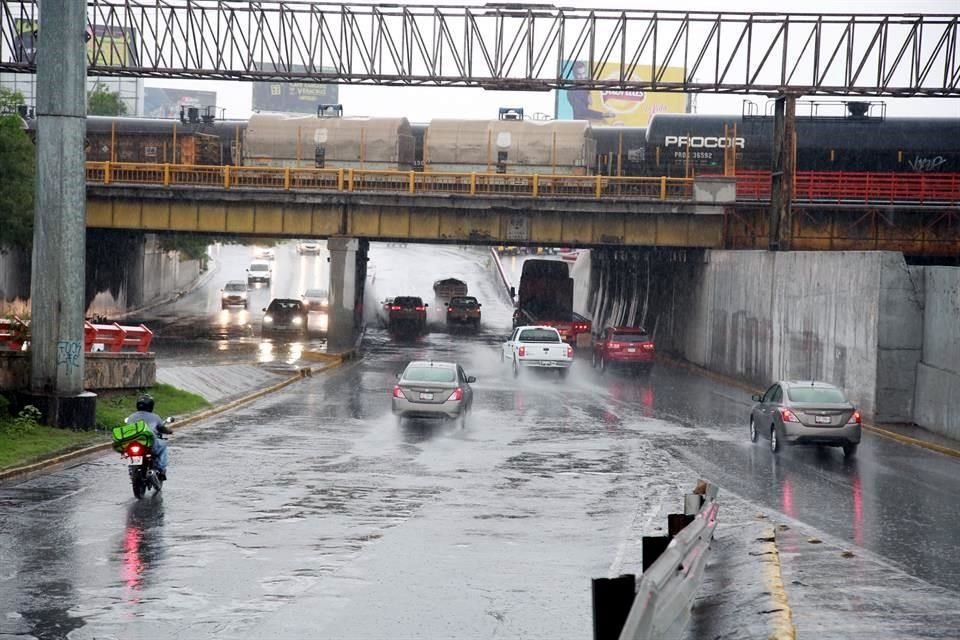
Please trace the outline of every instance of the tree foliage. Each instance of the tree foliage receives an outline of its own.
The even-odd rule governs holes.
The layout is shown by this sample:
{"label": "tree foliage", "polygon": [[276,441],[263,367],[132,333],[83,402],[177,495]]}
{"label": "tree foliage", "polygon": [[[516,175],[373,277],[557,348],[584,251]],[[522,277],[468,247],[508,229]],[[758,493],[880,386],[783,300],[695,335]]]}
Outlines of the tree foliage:
{"label": "tree foliage", "polygon": [[119,93],[110,91],[105,87],[101,85],[97,85],[88,95],[88,115],[107,116],[121,116],[126,115],[127,111],[126,105],[122,100]]}
{"label": "tree foliage", "polygon": [[24,96],[18,91],[12,91],[6,88],[0,87],[0,114],[8,114],[17,112],[17,107],[24,104]]}
{"label": "tree foliage", "polygon": [[0,88],[0,247],[13,247],[28,248],[32,244],[33,222],[35,160],[34,146],[23,127],[23,122],[15,112],[16,106],[23,103],[23,97],[18,93]]}

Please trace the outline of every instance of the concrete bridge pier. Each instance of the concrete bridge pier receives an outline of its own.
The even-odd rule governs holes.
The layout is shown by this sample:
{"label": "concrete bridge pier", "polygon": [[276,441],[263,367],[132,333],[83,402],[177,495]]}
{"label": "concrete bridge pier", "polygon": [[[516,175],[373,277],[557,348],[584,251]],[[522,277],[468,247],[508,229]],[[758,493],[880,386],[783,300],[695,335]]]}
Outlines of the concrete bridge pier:
{"label": "concrete bridge pier", "polygon": [[45,424],[66,427],[94,427],[96,395],[84,390],[84,350],[85,196],[84,145],[86,105],[86,60],[85,45],[86,3],[81,0],[45,4],[39,20],[44,44],[38,50],[37,77],[37,113],[38,119],[36,192],[31,294],[32,307],[30,391],[23,401],[37,406]]}
{"label": "concrete bridge pier", "polygon": [[364,289],[366,278],[367,259],[369,242],[361,239],[341,237],[330,237],[328,241],[330,268],[328,332],[328,350],[332,352],[345,350],[352,347],[362,326]]}

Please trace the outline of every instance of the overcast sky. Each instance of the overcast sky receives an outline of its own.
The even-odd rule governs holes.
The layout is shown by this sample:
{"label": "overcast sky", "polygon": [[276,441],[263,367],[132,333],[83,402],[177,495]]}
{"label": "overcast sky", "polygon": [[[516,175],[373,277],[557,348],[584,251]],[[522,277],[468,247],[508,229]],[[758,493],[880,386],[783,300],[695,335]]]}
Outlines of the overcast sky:
{"label": "overcast sky", "polygon": [[[408,87],[372,87],[340,85],[338,102],[344,105],[345,115],[382,116],[405,116],[415,123],[441,117],[484,118],[496,117],[499,106],[521,106],[529,114],[542,112],[553,116],[555,93],[506,92],[471,89]],[[789,8],[766,0],[729,0],[725,2],[697,0],[673,0],[661,2],[627,2],[623,0],[566,0],[553,3],[558,6],[588,8],[614,8],[718,11],[769,11],[779,9],[809,13],[911,13],[915,14],[958,13],[960,2],[941,0],[876,0],[870,1],[816,0],[794,3]],[[226,108],[226,118],[247,118],[251,111],[251,84],[243,82],[145,79],[145,86],[206,90],[218,92],[218,107]],[[898,99],[886,98],[887,116],[943,116],[960,117],[960,99]],[[745,96],[721,96],[699,93],[695,98],[695,110],[699,113],[741,114]],[[763,107],[768,98],[753,96],[753,100]],[[409,5],[432,5],[436,2],[399,2]],[[550,0],[535,0],[536,3],[546,3]],[[440,4],[459,4],[453,1]]]}

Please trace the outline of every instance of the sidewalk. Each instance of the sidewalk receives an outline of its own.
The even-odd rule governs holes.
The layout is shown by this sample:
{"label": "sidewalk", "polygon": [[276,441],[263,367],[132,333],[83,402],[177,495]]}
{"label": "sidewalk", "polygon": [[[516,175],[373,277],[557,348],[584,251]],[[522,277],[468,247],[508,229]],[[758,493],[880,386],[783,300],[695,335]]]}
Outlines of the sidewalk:
{"label": "sidewalk", "polygon": [[757,511],[755,506],[721,489],[719,523],[703,583],[694,602],[687,640],[724,639],[792,640],[796,638],[816,638],[820,640],[910,640],[956,638],[960,623],[958,594],[918,579],[871,553],[800,524],[781,514]]}
{"label": "sidewalk", "polygon": [[196,366],[185,365],[157,366],[157,382],[171,385],[199,395],[212,404],[220,404],[245,394],[271,385],[290,376],[291,372],[275,372],[254,364],[222,364],[218,365]]}

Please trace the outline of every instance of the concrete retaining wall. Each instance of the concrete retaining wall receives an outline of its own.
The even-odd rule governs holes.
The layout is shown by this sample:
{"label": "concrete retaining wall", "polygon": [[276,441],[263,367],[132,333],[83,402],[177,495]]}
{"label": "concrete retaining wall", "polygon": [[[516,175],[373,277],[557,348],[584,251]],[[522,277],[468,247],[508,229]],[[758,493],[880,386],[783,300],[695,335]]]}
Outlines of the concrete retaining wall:
{"label": "concrete retaining wall", "polygon": [[[150,387],[156,385],[156,365],[154,353],[103,353],[85,353],[84,387],[89,390],[134,389]],[[29,388],[30,354],[26,352],[0,351],[0,390],[9,391]]]}
{"label": "concrete retaining wall", "polygon": [[922,357],[917,367],[914,419],[916,423],[953,438],[960,439],[960,267],[925,267],[918,270],[923,282],[924,296],[924,307]]}
{"label": "concrete retaining wall", "polygon": [[88,313],[111,317],[168,297],[172,294],[184,290],[200,276],[200,262],[196,260],[180,260],[179,252],[162,250],[155,234],[147,234],[143,237],[142,248],[125,267],[124,276],[115,288],[98,292],[88,307]]}
{"label": "concrete retaining wall", "polygon": [[[919,357],[919,311],[904,294],[909,282],[901,256],[887,253],[829,253],[709,252],[709,263],[702,267],[689,307],[692,313],[680,344],[684,358],[711,369],[762,384],[782,378],[827,380],[841,386],[866,413],[879,421],[910,419],[909,382],[889,371],[878,375],[878,367],[900,365]],[[895,392],[894,397],[880,398],[884,392]],[[912,375],[913,365],[905,373]]]}

